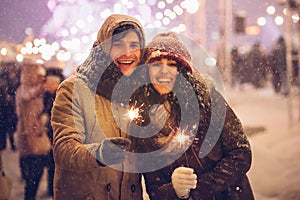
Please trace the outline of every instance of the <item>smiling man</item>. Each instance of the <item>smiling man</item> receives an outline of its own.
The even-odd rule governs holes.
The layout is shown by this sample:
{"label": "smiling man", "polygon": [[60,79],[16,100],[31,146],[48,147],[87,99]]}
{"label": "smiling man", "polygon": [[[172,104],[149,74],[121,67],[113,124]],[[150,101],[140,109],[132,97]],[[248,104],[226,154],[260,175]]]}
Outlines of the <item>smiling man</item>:
{"label": "smiling man", "polygon": [[116,65],[125,76],[130,76],[138,64],[141,58],[140,40],[137,33],[134,31],[128,31],[120,33],[118,33],[118,30],[113,33],[115,34],[112,40],[112,45],[110,53],[110,56],[113,60]]}
{"label": "smiling man", "polygon": [[[124,161],[127,152],[122,150],[129,147],[131,143],[125,130],[121,129],[116,122],[124,124],[127,122],[121,122],[123,113],[126,109],[119,104],[111,101],[111,95],[115,85],[121,77],[129,77],[141,60],[142,52],[145,43],[144,38],[144,33],[141,25],[136,19],[126,15],[114,14],[107,18],[98,32],[97,39],[94,44],[89,57],[78,67],[75,75],[65,80],[58,89],[56,99],[53,105],[51,123],[54,131],[53,150],[55,161],[55,170],[54,199],[58,200],[63,199],[71,199],[75,200],[88,199],[102,200],[106,199],[135,200],[142,200],[141,174],[129,173],[116,169],[124,169],[127,165]],[[121,114],[115,116],[111,110],[113,104],[115,104]]]}

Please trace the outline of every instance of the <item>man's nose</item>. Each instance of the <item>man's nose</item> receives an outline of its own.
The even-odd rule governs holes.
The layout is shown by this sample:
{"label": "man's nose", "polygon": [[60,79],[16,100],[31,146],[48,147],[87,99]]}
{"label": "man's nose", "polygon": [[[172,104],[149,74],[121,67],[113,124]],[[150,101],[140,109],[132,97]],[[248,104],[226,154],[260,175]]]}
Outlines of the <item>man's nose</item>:
{"label": "man's nose", "polygon": [[124,45],[123,50],[123,55],[130,55],[132,51],[131,47],[128,45]]}

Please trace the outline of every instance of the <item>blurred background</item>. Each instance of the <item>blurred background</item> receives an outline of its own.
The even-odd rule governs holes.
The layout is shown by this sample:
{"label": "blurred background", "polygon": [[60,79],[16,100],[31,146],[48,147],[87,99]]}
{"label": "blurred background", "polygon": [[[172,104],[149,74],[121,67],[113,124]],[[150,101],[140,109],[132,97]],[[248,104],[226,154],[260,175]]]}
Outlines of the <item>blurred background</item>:
{"label": "blurred background", "polygon": [[[48,65],[57,65],[64,69],[66,75],[72,74],[76,65],[85,59],[96,37],[97,31],[106,17],[113,13],[122,13],[131,15],[139,19],[145,28],[173,30],[186,36],[203,47],[216,62],[221,71],[224,80],[232,79],[231,64],[231,51],[236,49],[238,54],[245,57],[250,51],[254,45],[258,45],[260,51],[267,56],[275,48],[277,39],[281,36],[286,37],[287,50],[292,56],[292,52],[298,53],[299,43],[299,0],[210,0],[128,0],[114,1],[102,0],[33,0],[29,1],[23,0],[0,0],[0,38],[1,62],[21,62],[25,56],[35,57],[36,61]],[[293,56],[288,63],[298,59],[297,55]]]}

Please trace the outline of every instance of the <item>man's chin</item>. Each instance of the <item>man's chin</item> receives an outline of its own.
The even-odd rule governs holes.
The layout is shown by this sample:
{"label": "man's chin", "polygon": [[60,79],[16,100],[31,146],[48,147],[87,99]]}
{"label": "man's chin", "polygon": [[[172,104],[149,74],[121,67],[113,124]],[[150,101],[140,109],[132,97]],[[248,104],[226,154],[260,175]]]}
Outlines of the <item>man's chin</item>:
{"label": "man's chin", "polygon": [[132,74],[136,67],[131,67],[133,68],[120,68],[120,70],[124,76],[130,76]]}

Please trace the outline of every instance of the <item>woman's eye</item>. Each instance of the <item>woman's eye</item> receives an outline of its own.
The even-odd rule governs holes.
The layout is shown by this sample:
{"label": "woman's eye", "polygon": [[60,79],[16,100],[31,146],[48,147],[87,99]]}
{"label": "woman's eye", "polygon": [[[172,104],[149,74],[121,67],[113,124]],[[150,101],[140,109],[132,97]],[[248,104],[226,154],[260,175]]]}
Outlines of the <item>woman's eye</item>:
{"label": "woman's eye", "polygon": [[160,63],[152,63],[151,66],[154,67],[159,67],[163,65]]}

